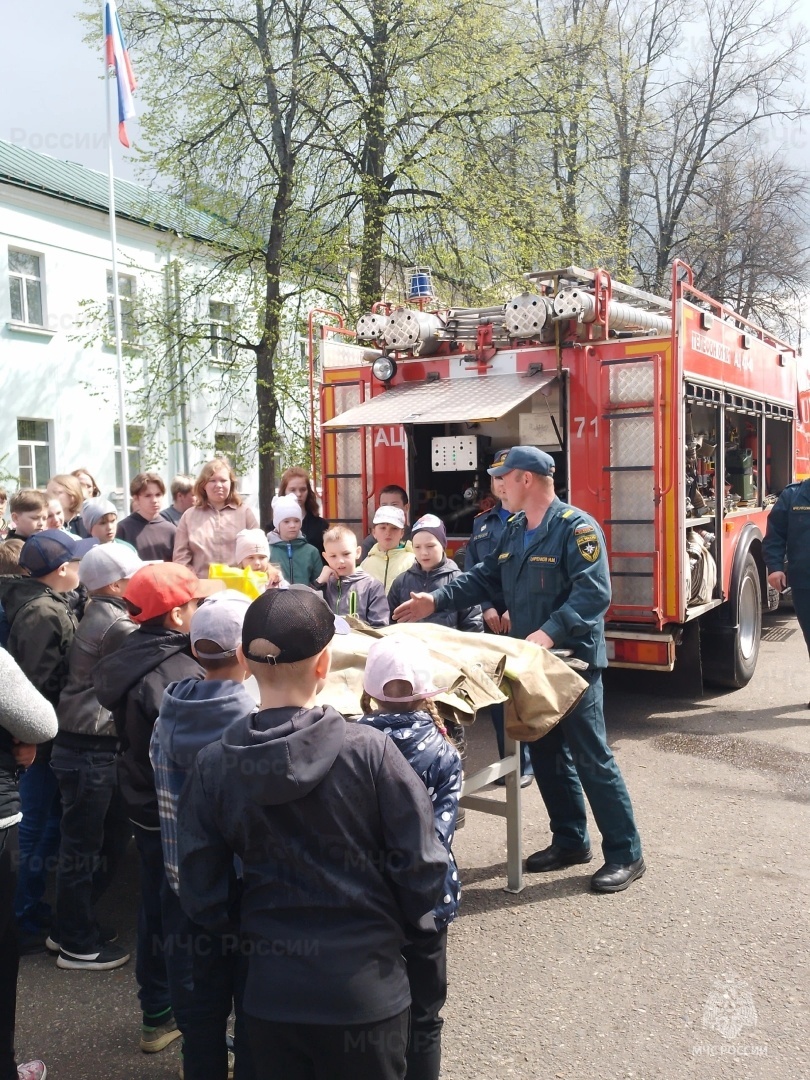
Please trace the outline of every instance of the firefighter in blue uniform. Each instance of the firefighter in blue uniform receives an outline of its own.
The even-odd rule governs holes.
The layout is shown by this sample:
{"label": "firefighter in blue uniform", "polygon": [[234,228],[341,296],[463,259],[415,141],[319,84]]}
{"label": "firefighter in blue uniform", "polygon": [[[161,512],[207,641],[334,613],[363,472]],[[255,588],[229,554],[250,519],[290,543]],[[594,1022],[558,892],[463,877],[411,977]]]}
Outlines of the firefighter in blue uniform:
{"label": "firefighter in blue uniform", "polygon": [[607,665],[603,620],[610,601],[610,585],[604,539],[597,523],[584,512],[557,499],[553,485],[554,460],[551,456],[531,446],[512,447],[502,464],[490,470],[490,475],[503,477],[502,504],[513,513],[495,550],[459,578],[434,594],[418,593],[394,612],[395,621],[417,621],[436,610],[469,607],[501,592],[511,618],[511,634],[547,648],[570,648],[575,656],[589,664],[585,677],[590,686],[573,711],[541,739],[528,745],[537,783],[549,814],[553,843],[529,857],[526,868],[531,872],[549,871],[591,860],[584,795],[588,800],[601,835],[604,864],[590,879],[595,892],[622,892],[646,870],[629,795],[607,741],[603,714],[602,671]]}
{"label": "firefighter in blue uniform", "polygon": [[[810,651],[810,478],[784,488],[769,514],[762,550],[766,565],[769,585],[781,592],[786,588],[789,580],[794,610],[807,645]],[[784,569],[787,559],[787,575]]]}
{"label": "firefighter in blue uniform", "polygon": [[[496,548],[511,513],[503,507],[500,500],[502,480],[498,477],[491,477],[491,491],[496,500],[495,505],[475,517],[472,528],[472,533],[466,549],[464,566],[468,570],[481,561]],[[481,606],[486,632],[497,634],[508,634],[510,628],[508,615],[501,593],[481,602]],[[499,703],[488,708],[495,732],[498,751],[501,758],[505,757],[504,732],[504,705]],[[531,784],[533,773],[527,744],[523,743],[521,747],[521,786],[526,787]],[[504,449],[497,452],[492,462],[493,468],[502,464],[509,450]],[[501,777],[495,783],[501,786],[505,786],[505,778]]]}

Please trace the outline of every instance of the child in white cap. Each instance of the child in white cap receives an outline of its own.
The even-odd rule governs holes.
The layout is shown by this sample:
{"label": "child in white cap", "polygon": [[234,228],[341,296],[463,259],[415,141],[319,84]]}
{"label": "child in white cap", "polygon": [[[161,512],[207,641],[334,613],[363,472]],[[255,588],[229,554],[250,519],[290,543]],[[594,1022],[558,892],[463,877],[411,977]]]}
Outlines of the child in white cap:
{"label": "child in white cap", "polygon": [[398,507],[386,505],[378,508],[374,515],[371,532],[376,541],[363,562],[363,569],[373,577],[382,582],[387,594],[396,578],[414,564],[415,556],[411,542],[404,540],[406,525],[404,512]]}
{"label": "child in white cap", "polygon": [[323,564],[320,553],[304,539],[301,533],[304,512],[297,498],[293,495],[274,496],[272,503],[274,532],[278,535],[278,541],[270,543],[269,554],[270,562],[279,568],[289,584],[300,584],[316,586],[323,568]]}
{"label": "child in white cap", "polygon": [[[432,800],[436,833],[450,859],[443,892],[433,912],[436,926],[435,934],[420,936],[403,947],[412,998],[410,1035],[407,1053],[407,1074],[437,1080],[440,1072],[442,1019],[440,1013],[445,1001],[447,988],[446,965],[447,927],[456,918],[462,889],[451,846],[456,825],[462,780],[462,761],[432,700],[441,690],[434,685],[432,659],[427,648],[413,637],[397,634],[378,639],[369,649],[364,676],[364,693],[360,704],[365,714],[359,722],[374,727],[392,739],[425,785]],[[377,703],[378,711],[372,712],[372,701]]]}

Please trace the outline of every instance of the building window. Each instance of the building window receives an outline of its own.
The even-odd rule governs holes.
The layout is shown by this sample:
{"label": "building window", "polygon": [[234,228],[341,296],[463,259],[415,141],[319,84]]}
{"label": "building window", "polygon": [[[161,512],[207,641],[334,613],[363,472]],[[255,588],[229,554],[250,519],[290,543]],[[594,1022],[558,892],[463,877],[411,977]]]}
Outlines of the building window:
{"label": "building window", "polygon": [[[127,451],[130,480],[136,475],[142,471],[141,460],[141,446],[144,435],[144,428],[140,426],[127,424]],[[114,427],[116,488],[123,488],[120,430],[120,426],[117,422]]]}
{"label": "building window", "polygon": [[19,478],[21,487],[30,488],[45,487],[51,475],[50,458],[49,421],[36,419],[17,419]]}
{"label": "building window", "polygon": [[209,334],[211,343],[210,350],[210,355],[213,361],[224,364],[230,364],[233,359],[233,345],[231,340],[232,328],[232,306],[228,304],[211,300],[209,304]]}
{"label": "building window", "polygon": [[38,255],[9,248],[8,256],[9,262],[9,283],[12,320],[31,325],[44,326],[41,268],[41,259]]}
{"label": "building window", "polygon": [[[122,342],[133,344],[138,342],[138,330],[136,318],[136,280],[134,276],[118,273],[118,286],[121,322]],[[111,271],[106,271],[107,291],[108,330],[114,340],[115,334],[115,324],[113,282],[113,275]]]}

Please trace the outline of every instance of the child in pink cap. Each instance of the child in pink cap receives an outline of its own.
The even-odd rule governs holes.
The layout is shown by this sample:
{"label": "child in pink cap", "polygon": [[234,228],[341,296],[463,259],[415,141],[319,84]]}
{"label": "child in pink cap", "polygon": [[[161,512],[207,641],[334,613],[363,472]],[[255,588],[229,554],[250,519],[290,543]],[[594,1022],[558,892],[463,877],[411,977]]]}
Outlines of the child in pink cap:
{"label": "child in pink cap", "polygon": [[[425,785],[432,801],[436,834],[448,853],[449,863],[443,890],[433,912],[437,931],[410,941],[403,949],[412,997],[410,1037],[407,1052],[407,1074],[430,1080],[438,1080],[441,1062],[441,1030],[444,1023],[440,1015],[447,993],[446,956],[448,924],[456,918],[462,891],[451,845],[456,826],[462,781],[462,761],[432,700],[441,690],[434,685],[432,659],[427,648],[416,639],[399,633],[379,639],[370,647],[365,668],[361,724],[372,726],[391,738]],[[377,703],[378,712],[372,711],[372,701]]]}

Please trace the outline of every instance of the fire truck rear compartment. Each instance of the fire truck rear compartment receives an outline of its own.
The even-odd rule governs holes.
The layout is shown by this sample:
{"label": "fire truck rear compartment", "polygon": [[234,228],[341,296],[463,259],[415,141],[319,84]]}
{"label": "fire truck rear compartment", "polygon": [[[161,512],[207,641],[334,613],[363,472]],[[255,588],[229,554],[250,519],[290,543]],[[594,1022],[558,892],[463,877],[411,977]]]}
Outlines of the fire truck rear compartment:
{"label": "fire truck rear compartment", "polygon": [[[560,498],[567,499],[568,475],[567,454],[562,444],[566,425],[562,410],[559,380],[554,382],[496,420],[482,423],[434,423],[405,425],[408,446],[409,484],[413,518],[425,513],[435,513],[444,520],[449,536],[462,546],[471,535],[473,518],[481,511],[482,501],[490,490],[490,478],[486,471],[498,450],[521,444],[531,444],[547,451],[555,459],[555,488]],[[480,392],[486,396],[486,380],[481,380]],[[457,447],[465,449],[463,453],[457,453]]]}

